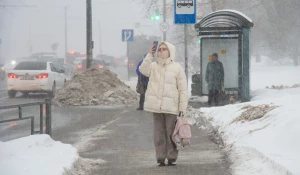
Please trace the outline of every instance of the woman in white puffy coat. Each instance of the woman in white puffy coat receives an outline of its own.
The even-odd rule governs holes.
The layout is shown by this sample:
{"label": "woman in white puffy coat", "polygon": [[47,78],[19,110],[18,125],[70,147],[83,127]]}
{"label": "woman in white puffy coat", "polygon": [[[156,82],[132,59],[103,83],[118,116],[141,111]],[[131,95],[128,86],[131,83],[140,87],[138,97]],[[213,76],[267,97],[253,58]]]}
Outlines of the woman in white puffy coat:
{"label": "woman in white puffy coat", "polygon": [[155,51],[155,44],[152,48],[143,61],[139,69],[142,74],[149,77],[149,81],[145,97],[144,111],[153,112],[154,132],[154,142],[157,162],[159,166],[165,166],[165,160],[168,159],[168,165],[175,165],[178,155],[178,151],[175,144],[171,141],[171,136],[174,128],[174,124],[178,115],[182,115],[186,111],[188,102],[187,87],[187,82],[185,73],[181,65],[175,62],[175,48],[173,44],[166,42],[161,42],[158,44],[157,55],[157,60],[153,62],[153,59]]}

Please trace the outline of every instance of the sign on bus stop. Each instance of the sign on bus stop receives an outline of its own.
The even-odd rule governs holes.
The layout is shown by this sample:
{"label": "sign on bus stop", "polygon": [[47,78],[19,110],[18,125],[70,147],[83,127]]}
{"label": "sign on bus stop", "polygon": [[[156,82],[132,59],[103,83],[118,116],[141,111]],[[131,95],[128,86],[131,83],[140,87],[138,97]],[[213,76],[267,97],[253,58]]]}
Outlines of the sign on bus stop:
{"label": "sign on bus stop", "polygon": [[174,0],[174,24],[195,24],[196,22],[196,0]]}

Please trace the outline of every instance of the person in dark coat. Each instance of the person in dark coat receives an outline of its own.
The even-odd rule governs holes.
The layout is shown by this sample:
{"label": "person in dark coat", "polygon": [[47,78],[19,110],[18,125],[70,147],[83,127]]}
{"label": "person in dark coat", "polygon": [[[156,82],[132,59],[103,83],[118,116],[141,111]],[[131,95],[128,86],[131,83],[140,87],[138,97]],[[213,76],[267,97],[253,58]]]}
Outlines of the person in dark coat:
{"label": "person in dark coat", "polygon": [[208,100],[208,105],[211,106],[213,100],[216,106],[220,105],[219,104],[219,93],[224,85],[224,70],[222,62],[221,63],[218,59],[218,54],[216,53],[215,52],[212,56],[212,61],[208,63],[206,71],[205,79],[208,84],[208,89],[209,93]]}
{"label": "person in dark coat", "polygon": [[[145,94],[146,92],[149,79],[149,78],[145,76],[139,71],[139,67],[140,67],[143,61],[143,60],[139,62],[136,68],[136,72],[138,76],[138,81],[137,85],[136,90],[140,95],[139,108],[138,106],[137,110],[143,110],[144,108]],[[146,55],[145,53],[144,58]]]}

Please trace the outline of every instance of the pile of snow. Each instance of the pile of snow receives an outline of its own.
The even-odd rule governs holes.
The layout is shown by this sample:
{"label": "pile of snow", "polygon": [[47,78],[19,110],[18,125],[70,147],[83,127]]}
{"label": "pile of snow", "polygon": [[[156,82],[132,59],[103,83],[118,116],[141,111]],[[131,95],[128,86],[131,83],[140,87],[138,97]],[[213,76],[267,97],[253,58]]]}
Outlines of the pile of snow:
{"label": "pile of snow", "polygon": [[223,139],[226,149],[230,152],[230,156],[233,161],[232,169],[234,174],[243,175],[254,174],[258,175],[271,174],[275,175],[284,174],[300,174],[300,169],[299,165],[300,159],[300,140],[298,139],[300,135],[300,107],[300,88],[284,89],[280,91],[272,89],[264,89],[253,92],[254,96],[251,102],[241,104],[229,105],[221,107],[207,108],[201,108],[194,117],[197,121],[204,120],[210,123],[214,129]]}
{"label": "pile of snow", "polygon": [[189,102],[194,102],[203,103],[207,103],[208,101],[208,96],[192,96],[189,98]]}
{"label": "pile of snow", "polygon": [[241,115],[232,122],[244,121],[246,120],[250,121],[258,119],[263,117],[269,112],[278,107],[273,105],[263,104],[265,105],[256,105],[258,106],[247,105],[241,108],[241,110],[246,110],[244,111],[243,111]]}
{"label": "pile of snow", "polygon": [[267,86],[266,88],[269,89],[277,89],[278,90],[292,88],[299,88],[300,86],[300,84],[295,84],[291,86],[282,86],[284,85],[277,86],[273,85],[270,87]]}
{"label": "pile of snow", "polygon": [[[194,118],[199,128],[211,131],[213,134],[217,134],[215,139],[217,143],[227,151],[233,163],[231,167],[234,175],[263,175],[270,174],[274,175],[291,174],[300,174],[300,169],[299,165],[300,159],[300,140],[298,139],[300,135],[300,99],[300,81],[299,79],[300,71],[299,67],[291,66],[267,66],[252,64],[251,69],[251,102],[245,103],[233,104],[221,107],[203,108],[190,111],[188,116]],[[280,74],[277,73],[280,69]]]}
{"label": "pile of snow", "polygon": [[125,84],[129,86],[133,91],[136,91],[136,86],[138,81],[138,77],[134,77],[129,79],[131,80],[129,81],[125,81]]}
{"label": "pile of snow", "polygon": [[26,137],[14,140],[7,142],[0,142],[0,174],[3,175],[36,175],[40,174],[47,175],[61,175],[67,170],[72,168],[74,162],[76,162],[79,157],[75,148],[68,144],[64,144],[53,140],[47,135],[34,135],[32,136]]}
{"label": "pile of snow", "polygon": [[84,159],[79,156],[76,149],[72,146],[68,144],[64,144],[60,142],[52,140],[49,135],[34,135],[6,142],[0,142],[0,175],[41,175],[39,174],[47,175],[82,175],[89,174],[93,168],[99,167],[99,165],[105,163],[105,161],[98,159]]}
{"label": "pile of snow", "polygon": [[138,98],[137,92],[135,92],[128,86],[120,80],[118,78],[116,74],[107,69],[100,69],[92,68],[81,73],[77,73],[68,81],[63,89],[59,90],[54,99],[54,104],[61,105],[77,106],[98,105],[113,105],[132,104],[136,102]]}

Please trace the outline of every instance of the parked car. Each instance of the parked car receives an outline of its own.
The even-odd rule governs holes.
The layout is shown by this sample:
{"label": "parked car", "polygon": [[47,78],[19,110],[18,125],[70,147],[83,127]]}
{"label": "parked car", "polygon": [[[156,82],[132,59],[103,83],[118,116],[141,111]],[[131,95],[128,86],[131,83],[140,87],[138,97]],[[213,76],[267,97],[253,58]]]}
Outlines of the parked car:
{"label": "parked car", "polygon": [[79,57],[75,58],[75,59],[73,63],[74,64],[73,67],[74,65],[73,69],[73,73],[76,72],[78,72],[80,67],[82,67],[82,61],[87,59],[85,58],[87,57]]}
{"label": "parked car", "polygon": [[128,72],[131,77],[133,77],[137,76],[136,73],[136,66],[137,66],[139,62],[135,60],[130,60],[132,61],[128,62]]}
{"label": "parked car", "polygon": [[[93,61],[92,59],[91,67],[98,68],[96,69],[101,69],[105,67],[105,65],[104,61],[100,60],[98,60],[94,59]],[[77,71],[81,72],[86,70],[86,60],[83,60],[77,67]]]}
{"label": "parked car", "polygon": [[75,57],[74,64],[76,66],[78,65],[81,64],[82,61],[87,59],[85,58],[87,57],[77,57],[76,59]]}
{"label": "parked car", "polygon": [[64,70],[58,67],[51,62],[26,61],[18,63],[14,69],[7,72],[7,83],[8,95],[11,99],[15,97],[17,92],[20,92],[24,94],[33,93],[48,93],[51,97],[55,96],[56,90],[62,88],[66,82],[66,78],[64,74]]}
{"label": "parked car", "polygon": [[41,58],[39,61],[51,62],[60,69],[63,69],[64,70],[66,75],[71,75],[73,72],[73,65],[67,62],[66,63],[64,58]]}
{"label": "parked car", "polygon": [[96,59],[101,61],[103,62],[102,64],[106,66],[111,66],[116,67],[117,65],[117,58],[116,60],[113,56],[105,55],[101,54],[103,55],[98,55],[97,54]]}

